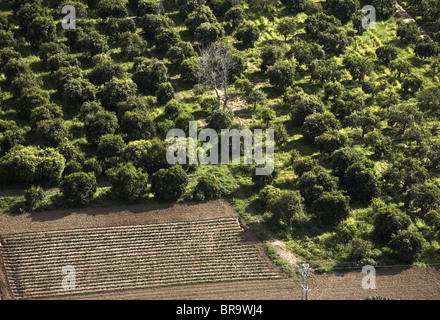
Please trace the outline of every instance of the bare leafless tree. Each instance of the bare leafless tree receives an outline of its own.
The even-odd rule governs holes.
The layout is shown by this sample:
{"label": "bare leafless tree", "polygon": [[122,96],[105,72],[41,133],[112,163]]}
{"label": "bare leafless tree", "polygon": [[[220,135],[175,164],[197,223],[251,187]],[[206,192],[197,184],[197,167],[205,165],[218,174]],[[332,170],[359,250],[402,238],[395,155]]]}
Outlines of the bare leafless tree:
{"label": "bare leafless tree", "polygon": [[229,83],[232,71],[237,63],[236,60],[230,50],[225,46],[220,44],[216,44],[201,50],[200,61],[196,68],[196,72],[197,76],[203,84],[207,85],[214,90],[218,99],[218,108],[226,108],[229,99],[228,90]]}

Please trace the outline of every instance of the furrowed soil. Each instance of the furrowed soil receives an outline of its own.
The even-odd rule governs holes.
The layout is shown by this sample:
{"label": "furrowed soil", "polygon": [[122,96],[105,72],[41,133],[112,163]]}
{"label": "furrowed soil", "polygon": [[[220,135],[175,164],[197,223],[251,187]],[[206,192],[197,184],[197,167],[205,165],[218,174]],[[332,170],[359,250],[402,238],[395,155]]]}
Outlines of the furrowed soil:
{"label": "furrowed soil", "polygon": [[27,213],[16,215],[9,215],[4,213],[0,213],[0,234],[12,234],[25,232],[29,232],[77,229],[99,227],[111,227],[144,224],[191,221],[229,217],[238,217],[234,207],[224,201],[219,200],[202,203],[168,204],[122,206],[118,207],[92,208],[86,208],[58,211],[39,212]]}
{"label": "furrowed soil", "polygon": [[[105,208],[89,208],[73,210],[30,213],[15,215],[0,214],[0,241],[10,235],[21,233],[36,233],[40,232],[138,225],[145,225],[238,217],[235,208],[224,200],[201,203],[141,205]],[[309,300],[332,299],[336,300],[359,299],[375,296],[397,299],[413,300],[422,299],[440,299],[440,271],[431,267],[415,267],[411,268],[377,268],[376,273],[376,289],[362,289],[362,280],[365,276],[360,269],[348,272],[334,272],[323,274],[311,272],[309,280],[310,291],[308,295]],[[224,281],[178,285],[167,285],[136,289],[113,290],[91,293],[83,293],[48,297],[43,299],[142,299],[155,300],[163,299],[170,300],[175,299],[190,300],[207,299],[266,300],[275,299],[280,300],[301,299],[301,275],[290,278],[283,274],[272,264],[273,270],[277,269],[281,277],[277,279],[268,279]],[[15,299],[6,277],[5,266],[0,253],[0,291],[2,299]],[[244,229],[245,238],[253,243],[260,253],[261,258],[271,264],[265,252],[265,247],[246,226],[243,220],[239,219],[241,225]]]}

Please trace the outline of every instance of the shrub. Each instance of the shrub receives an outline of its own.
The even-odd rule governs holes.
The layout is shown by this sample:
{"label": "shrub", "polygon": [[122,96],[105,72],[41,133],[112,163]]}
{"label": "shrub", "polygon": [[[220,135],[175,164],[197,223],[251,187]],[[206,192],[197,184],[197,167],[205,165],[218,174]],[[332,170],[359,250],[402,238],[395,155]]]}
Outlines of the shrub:
{"label": "shrub", "polygon": [[58,145],[68,137],[69,133],[67,128],[63,119],[58,118],[54,119],[42,120],[37,123],[35,129],[35,137],[41,140],[43,145],[48,146],[56,147]]}
{"label": "shrub", "polygon": [[136,25],[133,19],[129,18],[110,18],[105,21],[104,31],[105,29],[105,34],[109,36],[113,40],[117,40],[124,41],[123,36],[129,37],[129,38],[133,35],[137,36],[136,31]]}
{"label": "shrub", "polygon": [[123,151],[123,157],[126,162],[131,162],[134,166],[139,167],[146,170],[146,164],[148,159],[147,155],[151,146],[150,142],[146,140],[138,140],[134,141],[130,141],[126,146]]}
{"label": "shrub", "polygon": [[165,114],[172,119],[176,118],[182,111],[179,102],[176,100],[170,100],[165,106]]}
{"label": "shrub", "polygon": [[289,226],[292,226],[303,221],[305,216],[304,213],[304,208],[302,202],[302,198],[298,191],[282,190],[280,195],[274,199],[269,201],[269,208],[273,215],[275,219],[284,223]]}
{"label": "shrub", "polygon": [[264,46],[261,50],[260,56],[262,60],[261,66],[260,66],[262,71],[268,70],[267,69],[267,68],[273,65],[278,61],[282,59],[284,55],[284,51],[280,46],[270,45],[268,46]]}
{"label": "shrub", "polygon": [[317,159],[313,158],[310,156],[305,156],[299,157],[293,156],[292,159],[292,166],[295,173],[297,175],[300,177],[305,173],[309,171],[313,171],[311,170],[319,165],[319,161]]}
{"label": "shrub", "polygon": [[143,16],[146,14],[157,14],[157,13],[159,6],[157,2],[158,1],[150,0],[139,0],[138,2],[137,0],[136,12],[138,16]]}
{"label": "shrub", "polygon": [[306,140],[313,143],[315,138],[330,130],[335,129],[340,129],[341,126],[340,123],[331,112],[326,111],[322,113],[315,113],[310,115],[306,117],[304,122],[301,128],[301,132]]}
{"label": "shrub", "polygon": [[313,202],[312,206],[312,210],[324,225],[335,225],[349,216],[349,197],[343,195],[341,191],[334,191],[328,192],[323,192],[319,198]]}
{"label": "shrub", "polygon": [[77,106],[81,105],[85,102],[95,100],[97,91],[95,87],[88,80],[80,78],[76,78],[78,79],[73,79],[67,80],[64,86],[63,91],[63,97],[69,105]]}
{"label": "shrub", "polygon": [[234,83],[234,88],[238,91],[240,91],[243,95],[247,96],[254,91],[252,90],[254,86],[254,85],[249,79],[245,78],[240,78],[242,79],[237,79]]}
{"label": "shrub", "polygon": [[306,204],[311,204],[323,194],[323,192],[327,192],[336,190],[337,186],[337,178],[332,176],[326,169],[318,165],[310,171],[303,173],[299,179],[299,186],[300,192],[305,201]]}
{"label": "shrub", "polygon": [[120,135],[107,134],[102,136],[99,141],[97,147],[96,153],[97,159],[103,162],[107,167],[118,164],[122,155],[125,145],[124,141]]}
{"label": "shrub", "polygon": [[63,113],[62,108],[58,105],[53,103],[49,103],[44,105],[36,107],[37,108],[32,109],[29,119],[30,119],[30,123],[32,127],[36,127],[38,123],[39,122],[43,120],[51,120],[63,117]]}
{"label": "shrub", "polygon": [[256,25],[254,23],[250,22],[245,22],[240,25],[236,31],[234,35],[237,40],[244,46],[247,48],[249,48],[253,47],[255,42],[258,41],[260,35],[260,31]]}
{"label": "shrub", "polygon": [[99,86],[108,82],[114,78],[122,79],[125,73],[124,69],[119,65],[109,58],[105,58],[97,63],[89,74],[89,78],[92,83]]}
{"label": "shrub", "polygon": [[88,158],[84,163],[82,167],[82,170],[87,173],[94,173],[95,177],[99,177],[102,173],[103,169],[101,165],[97,159],[95,158]]}
{"label": "shrub", "polygon": [[348,256],[348,260],[351,261],[355,262],[360,264],[370,258],[372,254],[372,251],[374,247],[372,243],[370,241],[358,238],[352,241],[352,247],[350,252]]}
{"label": "shrub", "polygon": [[114,78],[106,83],[98,93],[98,97],[99,97],[103,106],[107,109],[116,110],[117,104],[126,100],[131,96],[135,95],[137,92],[137,86],[134,82],[129,79],[120,79]]}
{"label": "shrub", "polygon": [[185,24],[188,28],[193,35],[195,31],[201,24],[206,23],[214,23],[218,22],[212,11],[208,6],[202,5],[204,6],[200,6],[190,13],[185,21]]}
{"label": "shrub", "polygon": [[397,49],[393,46],[382,46],[376,49],[376,54],[377,58],[383,62],[383,63],[388,64],[393,60],[395,60],[397,57]]}
{"label": "shrub", "polygon": [[67,161],[65,168],[63,172],[63,176],[66,176],[73,173],[77,172],[81,172],[82,170],[82,165],[79,163],[75,161],[69,161],[68,163]]}
{"label": "shrub", "polygon": [[274,169],[272,173],[271,174],[263,175],[257,175],[256,172],[256,168],[253,170],[252,181],[255,188],[260,189],[270,184],[275,180],[278,175],[278,170]]}
{"label": "shrub", "polygon": [[101,111],[97,111],[96,113],[87,115],[84,121],[84,128],[87,140],[91,143],[95,144],[99,141],[100,137],[106,134],[113,134],[118,127],[118,120],[116,116],[113,112],[103,110]]}
{"label": "shrub", "polygon": [[231,8],[225,13],[225,21],[229,23],[232,28],[235,29],[243,22],[244,18],[244,11],[242,7],[240,6],[235,6]]}
{"label": "shrub", "polygon": [[82,78],[83,74],[82,69],[77,66],[70,66],[66,67],[62,67],[53,73],[51,77],[56,85],[57,88],[61,93],[63,89],[68,80]]}
{"label": "shrub", "polygon": [[97,184],[96,179],[93,173],[76,172],[71,174],[64,177],[60,185],[60,189],[66,202],[72,205],[84,205],[91,201],[97,189]]}
{"label": "shrub", "polygon": [[350,147],[345,147],[335,151],[331,156],[331,164],[330,164],[334,174],[343,182],[344,180],[345,173],[348,167],[359,161],[364,157],[362,153],[358,150]]}
{"label": "shrub", "polygon": [[147,14],[140,18],[139,24],[143,31],[143,36],[148,40],[154,40],[156,36],[160,34],[163,31],[174,27],[174,22],[168,17],[164,15],[159,15],[155,14]]}
{"label": "shrub", "polygon": [[174,89],[171,83],[169,82],[162,82],[164,83],[160,83],[158,88],[156,91],[157,102],[161,105],[163,105],[174,98]]}
{"label": "shrub", "polygon": [[197,183],[192,192],[192,196],[194,200],[201,201],[210,200],[220,198],[223,194],[220,180],[213,174],[208,172],[197,178]]}
{"label": "shrub", "polygon": [[428,212],[424,215],[424,217],[425,221],[431,226],[438,230],[439,228],[440,230],[440,213],[436,210],[432,210]]}
{"label": "shrub", "polygon": [[206,1],[207,0],[178,0],[176,1],[178,9],[181,15],[186,16],[187,16],[194,11],[195,11],[201,7],[205,7]]}
{"label": "shrub", "polygon": [[173,29],[167,29],[156,35],[155,40],[156,50],[161,53],[165,54],[169,49],[178,43],[182,41],[179,33]]}
{"label": "shrub", "polygon": [[379,195],[379,186],[378,179],[377,175],[374,170],[374,163],[367,161],[360,161],[355,163],[348,167],[345,173],[344,179],[344,183],[346,187],[348,193],[352,199],[368,202],[374,197]]}
{"label": "shrub", "polygon": [[194,37],[201,45],[206,47],[220,39],[223,35],[224,31],[222,26],[218,23],[210,23],[206,22],[201,24],[201,25],[197,27],[194,33]]}
{"label": "shrub", "polygon": [[50,17],[40,16],[36,16],[29,25],[25,34],[26,38],[33,47],[37,47],[43,43],[48,42],[56,42],[56,28],[54,20]]}
{"label": "shrub", "polygon": [[145,139],[147,140],[153,137],[156,133],[156,129],[154,121],[150,117],[149,115],[142,110],[134,110],[132,111],[126,111],[122,118],[121,123],[121,129],[128,139],[129,140],[136,140]]}
{"label": "shrub", "polygon": [[109,169],[106,173],[111,183],[111,194],[116,198],[122,200],[129,200],[129,201],[138,199],[146,194],[147,186],[148,174],[143,172],[142,169],[134,167],[133,163],[127,163],[114,168]]}
{"label": "shrub", "polygon": [[87,57],[92,57],[98,54],[106,53],[109,49],[107,37],[103,36],[97,30],[93,30],[93,29],[87,32],[79,32],[78,36],[74,42],[73,47],[76,51],[84,53]]}
{"label": "shrub", "polygon": [[296,68],[294,64],[287,60],[278,60],[275,64],[267,68],[266,73],[265,73],[271,84],[280,89],[284,90],[293,84],[294,77]]}
{"label": "shrub", "polygon": [[156,172],[152,175],[151,184],[151,189],[153,193],[156,198],[168,202],[174,202],[178,200],[184,193],[188,182],[188,178],[186,173],[180,165],[175,165],[167,169],[161,169]]}
{"label": "shrub", "polygon": [[279,33],[284,37],[284,41],[287,41],[287,37],[292,34],[293,34],[295,30],[296,24],[295,18],[291,17],[284,17],[282,18],[281,18],[276,28],[278,32]]}
{"label": "shrub", "polygon": [[154,138],[149,141],[150,142],[150,146],[147,153],[147,159],[143,165],[148,174],[151,175],[160,169],[171,167],[166,158],[166,155],[168,144],[163,140],[156,138]]}
{"label": "shrub", "polygon": [[126,7],[127,3],[127,0],[100,0],[97,5],[96,7],[97,13],[98,16],[104,19],[110,17],[119,18],[123,18],[127,16],[128,15]]}
{"label": "shrub", "polygon": [[218,99],[215,95],[211,95],[209,96],[204,96],[201,101],[200,104],[201,107],[204,111],[211,112],[217,108],[218,106]]}
{"label": "shrub", "polygon": [[69,141],[65,141],[61,143],[60,143],[57,148],[58,152],[65,158],[67,162],[70,161],[76,161],[82,164],[85,158],[85,154],[80,148],[77,144],[73,144],[73,143]]}
{"label": "shrub", "polygon": [[65,67],[70,67],[79,66],[80,64],[77,58],[74,57],[64,52],[60,52],[49,57],[46,63],[46,66],[49,71],[53,73],[59,70],[60,68]]}
{"label": "shrub", "polygon": [[25,194],[26,206],[30,207],[31,208],[38,204],[40,202],[45,198],[45,193],[43,189],[39,186],[32,185],[32,186],[27,189],[25,189]]}
{"label": "shrub", "polygon": [[155,92],[159,88],[160,84],[168,81],[168,70],[164,63],[155,58],[150,60],[146,60],[140,63],[135,69],[133,76],[133,80],[137,85],[140,90]]}
{"label": "shrub", "polygon": [[5,47],[1,49],[0,50],[0,70],[11,60],[13,59],[18,60],[21,58],[21,54],[20,53],[16,51],[14,47]]}
{"label": "shrub", "polygon": [[280,145],[281,146],[283,145],[287,142],[288,138],[288,134],[285,125],[281,122],[277,122],[279,123],[272,124],[269,128],[274,130],[274,140],[276,145]]}
{"label": "shrub", "polygon": [[21,93],[19,97],[15,101],[16,109],[19,116],[25,119],[29,119],[32,110],[37,107],[49,104],[50,103],[49,98],[49,94],[45,91],[37,87],[32,87],[30,88],[24,88]]}
{"label": "shrub", "polygon": [[184,82],[190,84],[194,84],[198,83],[199,79],[199,77],[197,73],[197,67],[199,63],[199,59],[194,56],[183,60],[180,66],[180,70],[181,78]]}
{"label": "shrub", "polygon": [[252,90],[246,97],[246,102],[251,105],[253,105],[254,112],[256,109],[257,105],[265,105],[267,102],[267,95],[262,90],[258,89],[256,90]]}
{"label": "shrub", "polygon": [[31,74],[31,70],[27,64],[21,59],[11,59],[7,62],[6,62],[1,71],[5,74],[6,84],[9,85],[17,78],[22,75],[29,74]]}
{"label": "shrub", "polygon": [[219,131],[222,129],[227,129],[232,125],[234,118],[232,112],[228,110],[224,109],[217,109],[212,112],[212,113],[209,118],[208,123],[209,127],[217,131]]}
{"label": "shrub", "polygon": [[392,235],[392,238],[389,244],[390,248],[394,251],[395,256],[401,261],[405,263],[412,263],[420,258],[423,248],[423,244],[424,240],[423,236],[419,233],[407,230],[399,230],[396,234]]}
{"label": "shrub", "polygon": [[339,149],[348,145],[348,137],[346,133],[338,130],[330,130],[315,138],[315,143],[317,147],[320,151],[325,153],[330,154]]}
{"label": "shrub", "polygon": [[391,239],[393,234],[397,234],[399,230],[406,230],[409,226],[411,222],[409,216],[397,208],[389,205],[381,205],[376,211],[374,218],[374,236],[378,242],[383,243],[388,243]]}
{"label": "shrub", "polygon": [[260,190],[258,194],[258,198],[262,203],[265,208],[268,209],[268,204],[275,200],[276,199],[280,196],[281,196],[282,190],[273,186],[274,185],[266,185],[265,187]]}
{"label": "shrub", "polygon": [[294,124],[301,125],[305,121],[306,117],[314,113],[320,113],[324,111],[324,105],[322,101],[317,97],[313,95],[301,95],[295,102],[291,107],[291,112],[290,116]]}
{"label": "shrub", "polygon": [[415,54],[420,58],[425,59],[427,59],[437,55],[440,53],[440,46],[434,41],[425,38],[423,39],[419,39],[416,43],[416,45],[414,49]]}
{"label": "shrub", "polygon": [[176,44],[170,47],[166,53],[166,57],[176,66],[180,66],[183,61],[184,60],[193,56],[196,54],[190,42],[182,41],[181,41]]}
{"label": "shrub", "polygon": [[335,229],[336,235],[336,237],[340,240],[344,242],[348,242],[353,239],[355,239],[355,237],[358,231],[357,223],[355,219],[353,218],[348,218],[339,222]]}

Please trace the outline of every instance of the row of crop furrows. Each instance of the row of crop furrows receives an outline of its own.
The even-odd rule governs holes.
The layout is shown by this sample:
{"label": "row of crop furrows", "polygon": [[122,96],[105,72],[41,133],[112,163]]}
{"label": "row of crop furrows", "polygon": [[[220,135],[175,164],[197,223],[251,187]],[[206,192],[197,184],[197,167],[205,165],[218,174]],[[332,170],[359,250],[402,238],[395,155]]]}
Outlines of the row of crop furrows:
{"label": "row of crop furrows", "polygon": [[[77,293],[199,282],[278,278],[280,274],[269,267],[252,243],[244,239],[244,234],[236,218],[217,219],[165,224],[86,229],[18,234],[5,236],[3,240],[3,248],[6,253],[4,260],[12,291],[18,298],[35,297],[69,293]],[[66,275],[62,273],[62,268],[68,265],[75,268],[75,286],[66,291],[61,284]]]}

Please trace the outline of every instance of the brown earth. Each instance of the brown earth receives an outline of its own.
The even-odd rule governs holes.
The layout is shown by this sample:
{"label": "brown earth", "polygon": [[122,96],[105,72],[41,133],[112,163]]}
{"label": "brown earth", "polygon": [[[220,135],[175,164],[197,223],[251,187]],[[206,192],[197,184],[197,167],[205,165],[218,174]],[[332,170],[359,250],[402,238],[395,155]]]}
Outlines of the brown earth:
{"label": "brown earth", "polygon": [[[13,216],[0,213],[0,235],[13,233],[100,227],[187,221],[237,216],[235,208],[224,200],[201,203],[138,205],[122,207],[77,209],[75,210],[29,213]],[[336,272],[325,274],[311,273],[309,280],[310,291],[308,296],[310,300],[332,299],[336,300],[363,299],[369,296],[378,296],[396,299],[414,300],[421,299],[440,299],[440,272],[434,268],[412,267],[414,268],[377,268],[376,289],[364,290],[361,285],[364,275],[360,269],[352,272]],[[206,299],[267,300],[274,299],[278,300],[301,299],[301,275],[291,278],[263,280],[223,282],[155,287],[140,289],[113,291],[97,293],[60,296],[55,299],[144,299],[153,300],[160,299],[169,300],[176,299],[191,300]],[[5,280],[3,266],[0,254],[0,291],[3,299],[11,299],[10,291]],[[246,226],[242,218],[240,220],[248,239],[256,243],[261,251],[266,250]]]}
{"label": "brown earth", "polygon": [[55,230],[65,230],[83,228],[88,228],[110,226],[123,226],[141,224],[148,224],[189,221],[227,217],[236,217],[237,214],[234,207],[225,201],[218,200],[201,203],[169,204],[137,205],[120,207],[90,208],[27,213],[16,215],[11,215],[0,212],[0,235],[27,232],[31,232]]}
{"label": "brown earth", "polygon": [[[409,269],[395,268],[376,269],[376,289],[363,289],[361,283],[365,275],[359,271],[322,274],[311,273],[309,280],[310,291],[308,295],[308,300],[362,300],[368,297],[378,296],[395,300],[440,300],[440,272],[433,268],[414,267]],[[210,283],[170,286],[100,293],[63,296],[62,299],[93,300],[97,299],[140,300],[301,300],[301,275],[287,279],[243,281]]]}

